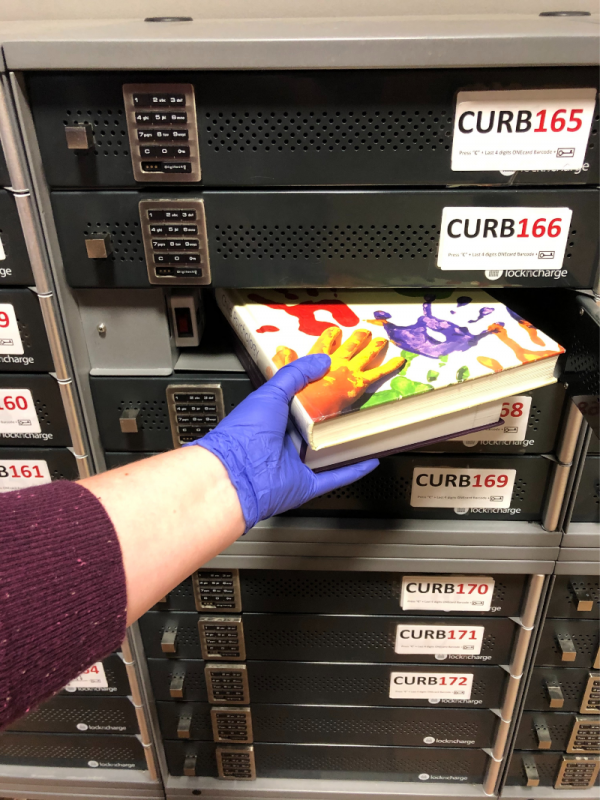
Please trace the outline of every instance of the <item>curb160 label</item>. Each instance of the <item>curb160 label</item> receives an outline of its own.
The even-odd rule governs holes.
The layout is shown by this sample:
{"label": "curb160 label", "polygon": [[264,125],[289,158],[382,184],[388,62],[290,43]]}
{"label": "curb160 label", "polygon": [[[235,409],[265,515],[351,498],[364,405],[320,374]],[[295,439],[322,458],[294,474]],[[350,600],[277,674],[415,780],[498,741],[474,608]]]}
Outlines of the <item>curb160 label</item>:
{"label": "curb160 label", "polygon": [[15,433],[40,433],[41,429],[31,392],[27,389],[0,389],[0,435]]}
{"label": "curb160 label", "polygon": [[516,469],[489,469],[438,467],[414,467],[410,505],[414,507],[447,508],[465,507],[470,508],[509,508],[510,506],[516,473]]}

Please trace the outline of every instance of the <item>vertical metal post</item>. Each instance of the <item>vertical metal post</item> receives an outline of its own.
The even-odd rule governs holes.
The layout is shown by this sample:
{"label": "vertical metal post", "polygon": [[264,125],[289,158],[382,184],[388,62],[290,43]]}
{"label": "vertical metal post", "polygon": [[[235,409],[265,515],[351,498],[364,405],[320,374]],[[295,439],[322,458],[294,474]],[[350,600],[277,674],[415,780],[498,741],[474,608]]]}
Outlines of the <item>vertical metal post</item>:
{"label": "vertical metal post", "polygon": [[133,654],[127,637],[122,644],[122,650],[128,678],[131,690],[131,701],[134,706],[140,732],[140,737],[143,747],[149,774],[152,780],[158,781],[160,779],[157,764],[156,754],[154,744],[150,732],[142,695],[140,690],[139,679]]}

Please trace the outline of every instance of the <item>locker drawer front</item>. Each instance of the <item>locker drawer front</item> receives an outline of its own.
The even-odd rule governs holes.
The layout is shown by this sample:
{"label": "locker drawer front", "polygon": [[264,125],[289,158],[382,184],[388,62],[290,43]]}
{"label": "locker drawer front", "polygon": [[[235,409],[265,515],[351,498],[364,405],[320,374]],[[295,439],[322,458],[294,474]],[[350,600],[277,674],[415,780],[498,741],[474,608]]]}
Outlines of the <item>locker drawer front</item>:
{"label": "locker drawer front", "polygon": [[[498,718],[490,710],[454,709],[438,709],[305,705],[280,705],[252,703],[250,710],[252,737],[245,739],[250,727],[241,723],[222,731],[220,741],[240,741],[375,745],[414,746],[430,745],[461,748],[470,747],[488,747],[492,745]],[[157,707],[162,734],[165,739],[183,738],[177,732],[184,729],[186,739],[213,740],[209,705],[201,703],[174,703],[158,702]],[[230,706],[222,713],[232,717],[241,712]]]}
{"label": "locker drawer front", "polygon": [[2,222],[0,230],[0,240],[5,256],[0,262],[0,288],[8,286],[33,286],[35,282],[33,277],[15,201],[12,194],[4,190],[0,190],[0,218]]}
{"label": "locker drawer front", "polygon": [[[203,386],[219,384],[223,392],[224,410],[226,414],[253,390],[249,380],[244,373],[177,373],[164,377],[106,377],[90,376],[90,382],[102,443],[108,451],[149,452],[173,449],[173,438],[169,414],[169,404],[167,396],[167,387],[181,385],[198,387],[199,393]],[[136,421],[138,432],[125,433],[121,430],[120,419],[126,409],[138,409]]]}
{"label": "locker drawer front", "polygon": [[571,519],[572,522],[600,522],[600,456],[589,454],[586,457],[579,485]]}
{"label": "locker drawer front", "polygon": [[0,492],[14,490],[42,484],[52,480],[77,480],[79,476],[76,459],[68,448],[46,448],[42,449],[29,447],[1,447],[0,452]]}
{"label": "locker drawer front", "polygon": [[596,620],[583,620],[553,619],[547,618],[544,624],[536,657],[536,666],[557,666],[591,668],[600,669],[599,656],[600,634]]}
{"label": "locker drawer front", "polygon": [[[253,660],[287,660],[383,662],[426,663],[464,663],[499,664],[508,663],[517,626],[510,619],[471,617],[398,617],[244,613],[242,624],[246,658]],[[191,612],[153,612],[144,615],[139,621],[147,655],[151,658],[203,658],[198,629],[199,614]],[[398,625],[403,630],[402,641],[433,641],[438,634],[431,629],[445,626],[456,633],[439,634],[438,642],[446,635],[466,640],[467,644],[458,643],[460,649],[440,659],[444,646],[427,653],[395,652]],[[476,654],[477,645],[469,643],[471,634],[461,632],[481,628],[481,652]],[[166,653],[160,648],[166,630],[174,639],[174,648]],[[237,657],[223,655],[220,659],[213,654],[210,660],[237,661]],[[413,633],[407,626],[417,626]]]}
{"label": "locker drawer front", "polygon": [[[507,673],[498,666],[472,666],[412,665],[408,668],[402,668],[397,665],[279,661],[246,661],[246,665],[250,703],[358,705],[402,706],[407,707],[432,707],[428,698],[418,697],[390,697],[392,682],[400,672],[407,673],[410,684],[417,687],[419,676],[435,674],[444,676],[447,684],[453,683],[448,676],[454,677],[458,684],[465,675],[472,687],[465,699],[442,699],[442,706],[489,708],[500,707]],[[182,659],[173,662],[165,659],[148,659],[149,669],[155,698],[159,700],[206,701],[205,661]],[[182,695],[178,698],[170,694],[174,679],[181,679],[181,689],[177,683],[176,691]],[[399,680],[406,681],[404,674]]]}
{"label": "locker drawer front", "polygon": [[[525,702],[525,708],[529,710],[574,712],[579,713],[597,713],[600,709],[600,673],[584,669],[535,667],[532,672],[532,676]],[[548,694],[550,687],[553,691],[552,695]]]}
{"label": "locker drawer front", "polygon": [[[54,367],[39,301],[37,295],[29,289],[3,289],[0,281],[0,353],[0,369],[4,372],[52,372]],[[16,321],[19,336],[6,336],[6,329]]]}
{"label": "locker drawer front", "polygon": [[[508,175],[495,171],[451,171],[451,158],[456,98],[458,91],[487,89],[594,88],[598,79],[592,67],[538,68],[512,68],[412,70],[409,82],[403,70],[222,71],[166,72],[36,73],[26,78],[46,174],[52,186],[134,186],[123,96],[122,84],[190,83],[194,85],[199,133],[202,180],[205,185],[265,186],[282,185],[348,185],[533,184],[592,183],[597,181],[597,125],[593,124],[585,159],[585,171],[523,171]],[[90,151],[68,151],[63,127],[84,122],[92,127],[94,144]]]}
{"label": "locker drawer front", "polygon": [[[498,454],[527,454],[550,453],[555,450],[565,396],[564,384],[557,383],[525,393],[521,396],[531,397],[531,405],[526,430],[522,440],[517,440],[507,433],[505,441],[494,441],[492,436],[484,431],[477,435],[483,441],[475,441],[467,435],[463,441],[448,440],[422,448],[420,452],[437,452],[467,454],[475,453]],[[502,427],[508,430],[515,427],[516,419],[506,418]]]}
{"label": "locker drawer front", "polygon": [[577,753],[593,755],[600,753],[600,720],[596,717],[585,717],[572,713],[555,712],[545,713],[533,711],[525,711],[520,722],[515,744],[516,749],[525,750],[558,750],[570,753]]}
{"label": "locker drawer front", "polygon": [[[417,748],[334,745],[273,744],[257,743],[252,745],[257,777],[321,779],[326,780],[381,780],[402,782],[424,780],[426,774],[428,782],[443,783],[448,781],[466,783],[482,783],[488,759],[484,751],[476,749],[457,750],[448,748]],[[184,762],[199,775],[217,777],[214,749],[217,745],[201,742],[188,742],[165,741],[165,749],[170,775],[184,775]]]}
{"label": "locker drawer front", "polygon": [[[278,570],[240,570],[240,578],[242,610],[246,612],[274,612],[348,614],[397,614],[402,611],[401,596],[404,573],[298,571]],[[490,610],[480,614],[488,616],[519,616],[527,579],[525,575],[493,575],[494,585]],[[435,580],[425,573],[411,574],[411,584],[420,584],[425,591],[432,583],[440,583],[439,594],[440,601],[452,597],[447,592],[444,596],[443,579],[447,578],[449,584],[454,576],[435,575]],[[433,611],[411,611],[413,615],[428,615]],[[476,576],[472,576],[470,583],[476,582]]]}
{"label": "locker drawer front", "polygon": [[31,733],[9,731],[0,734],[0,763],[5,764],[59,767],[70,768],[86,768],[90,767],[145,770],[146,764],[142,745],[135,736],[111,735],[98,735]]}
{"label": "locker drawer front", "polygon": [[126,668],[123,660],[116,652],[101,661],[108,687],[91,687],[85,686],[81,687],[72,682],[69,688],[63,689],[60,693],[61,696],[74,696],[79,697],[103,695],[120,696],[124,697],[130,694],[131,690],[127,676]]}
{"label": "locker drawer front", "polygon": [[0,374],[0,390],[14,390],[14,397],[23,396],[27,405],[24,418],[30,413],[29,400],[22,390],[31,392],[35,415],[39,424],[40,432],[27,432],[34,427],[30,420],[15,431],[9,431],[0,424],[0,447],[13,447],[21,445],[25,447],[69,447],[71,443],[67,422],[57,381],[51,375]]}
{"label": "locker drawer front", "polygon": [[596,756],[579,756],[569,755],[559,752],[536,752],[515,750],[511,757],[506,782],[507,786],[548,786],[561,790],[582,790],[598,784],[598,768],[600,764],[600,759]]}
{"label": "locker drawer front", "polygon": [[[591,288],[596,274],[598,250],[598,191],[594,189],[448,189],[341,191],[202,191],[171,190],[161,193],[161,199],[181,201],[203,200],[206,217],[208,255],[212,285],[230,287],[332,287],[346,288],[385,287],[489,287],[514,286]],[[144,191],[103,191],[99,192],[52,192],[52,203],[68,282],[74,287],[146,287],[149,283],[138,202],[156,197]],[[487,278],[485,270],[441,270],[437,265],[443,208],[507,208],[506,214],[514,216],[523,208],[569,208],[573,212],[563,263],[550,269],[532,267],[496,270]],[[89,234],[110,236],[112,252],[107,258],[89,259],[85,239]],[[157,262],[149,264],[153,275]]]}
{"label": "locker drawer front", "polygon": [[[411,454],[385,457],[372,473],[352,484],[316,498],[288,514],[292,515],[381,518],[444,519],[480,519],[541,521],[543,513],[545,497],[551,472],[551,462],[542,456],[502,456],[480,455],[468,456],[450,455]],[[475,509],[459,508],[411,507],[411,494],[414,470],[422,470],[426,476],[428,467],[447,467],[453,470],[471,468],[501,470],[516,469],[516,474],[510,508],[483,508]]]}
{"label": "locker drawer front", "polygon": [[600,577],[591,575],[576,576],[564,575],[557,575],[555,579],[547,613],[548,617],[579,619],[598,619],[600,615]]}
{"label": "locker drawer front", "polygon": [[127,697],[78,697],[56,696],[9,726],[9,730],[45,733],[57,733],[89,735],[103,733],[134,734],[139,731],[134,707]]}

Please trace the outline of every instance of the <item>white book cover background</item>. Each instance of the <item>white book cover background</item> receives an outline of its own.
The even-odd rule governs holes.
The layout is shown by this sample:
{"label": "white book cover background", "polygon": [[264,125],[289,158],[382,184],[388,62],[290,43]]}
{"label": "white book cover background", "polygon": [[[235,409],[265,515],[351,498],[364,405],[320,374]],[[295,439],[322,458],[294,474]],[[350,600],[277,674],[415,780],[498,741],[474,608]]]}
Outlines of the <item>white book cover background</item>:
{"label": "white book cover background", "polygon": [[[292,408],[300,431],[309,444],[318,449],[311,437],[313,424],[351,412],[362,412],[460,384],[467,385],[476,380],[559,355],[564,351],[561,346],[485,292],[464,290],[344,290],[324,289],[274,290],[270,289],[216,291],[217,301],[260,370],[268,379],[282,366],[321,347],[332,327],[341,333],[338,344],[346,342],[355,331],[366,331],[371,339],[385,339],[386,343],[378,358],[367,366],[372,369],[395,361],[400,367],[372,382],[363,381],[359,375],[350,376],[345,397],[339,386],[333,388],[340,394],[337,408],[325,397],[324,410],[318,409],[319,397],[315,390],[321,383],[324,397],[333,389],[326,382],[328,376],[313,384],[311,402],[304,401],[302,393],[296,397]],[[501,397],[515,393],[510,386]]]}

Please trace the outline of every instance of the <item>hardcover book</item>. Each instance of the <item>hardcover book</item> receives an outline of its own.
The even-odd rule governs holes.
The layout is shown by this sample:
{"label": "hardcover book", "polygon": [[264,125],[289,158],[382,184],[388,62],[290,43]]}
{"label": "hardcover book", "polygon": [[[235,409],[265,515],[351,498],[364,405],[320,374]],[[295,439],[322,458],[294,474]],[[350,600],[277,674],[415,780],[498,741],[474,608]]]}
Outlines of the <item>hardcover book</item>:
{"label": "hardcover book", "polygon": [[[217,302],[255,364],[267,380],[281,367],[307,354],[325,353],[331,356],[331,368],[323,378],[308,385],[292,400],[292,417],[301,436],[313,452],[326,448],[350,445],[368,437],[381,442],[393,436],[406,436],[410,425],[421,442],[448,437],[440,432],[439,419],[445,418],[450,427],[461,425],[460,433],[498,423],[501,399],[555,382],[556,358],[565,351],[560,345],[486,292],[461,290],[412,290],[258,289],[254,290],[216,289]],[[460,434],[456,427],[448,436]],[[347,459],[336,457],[336,464]]]}

